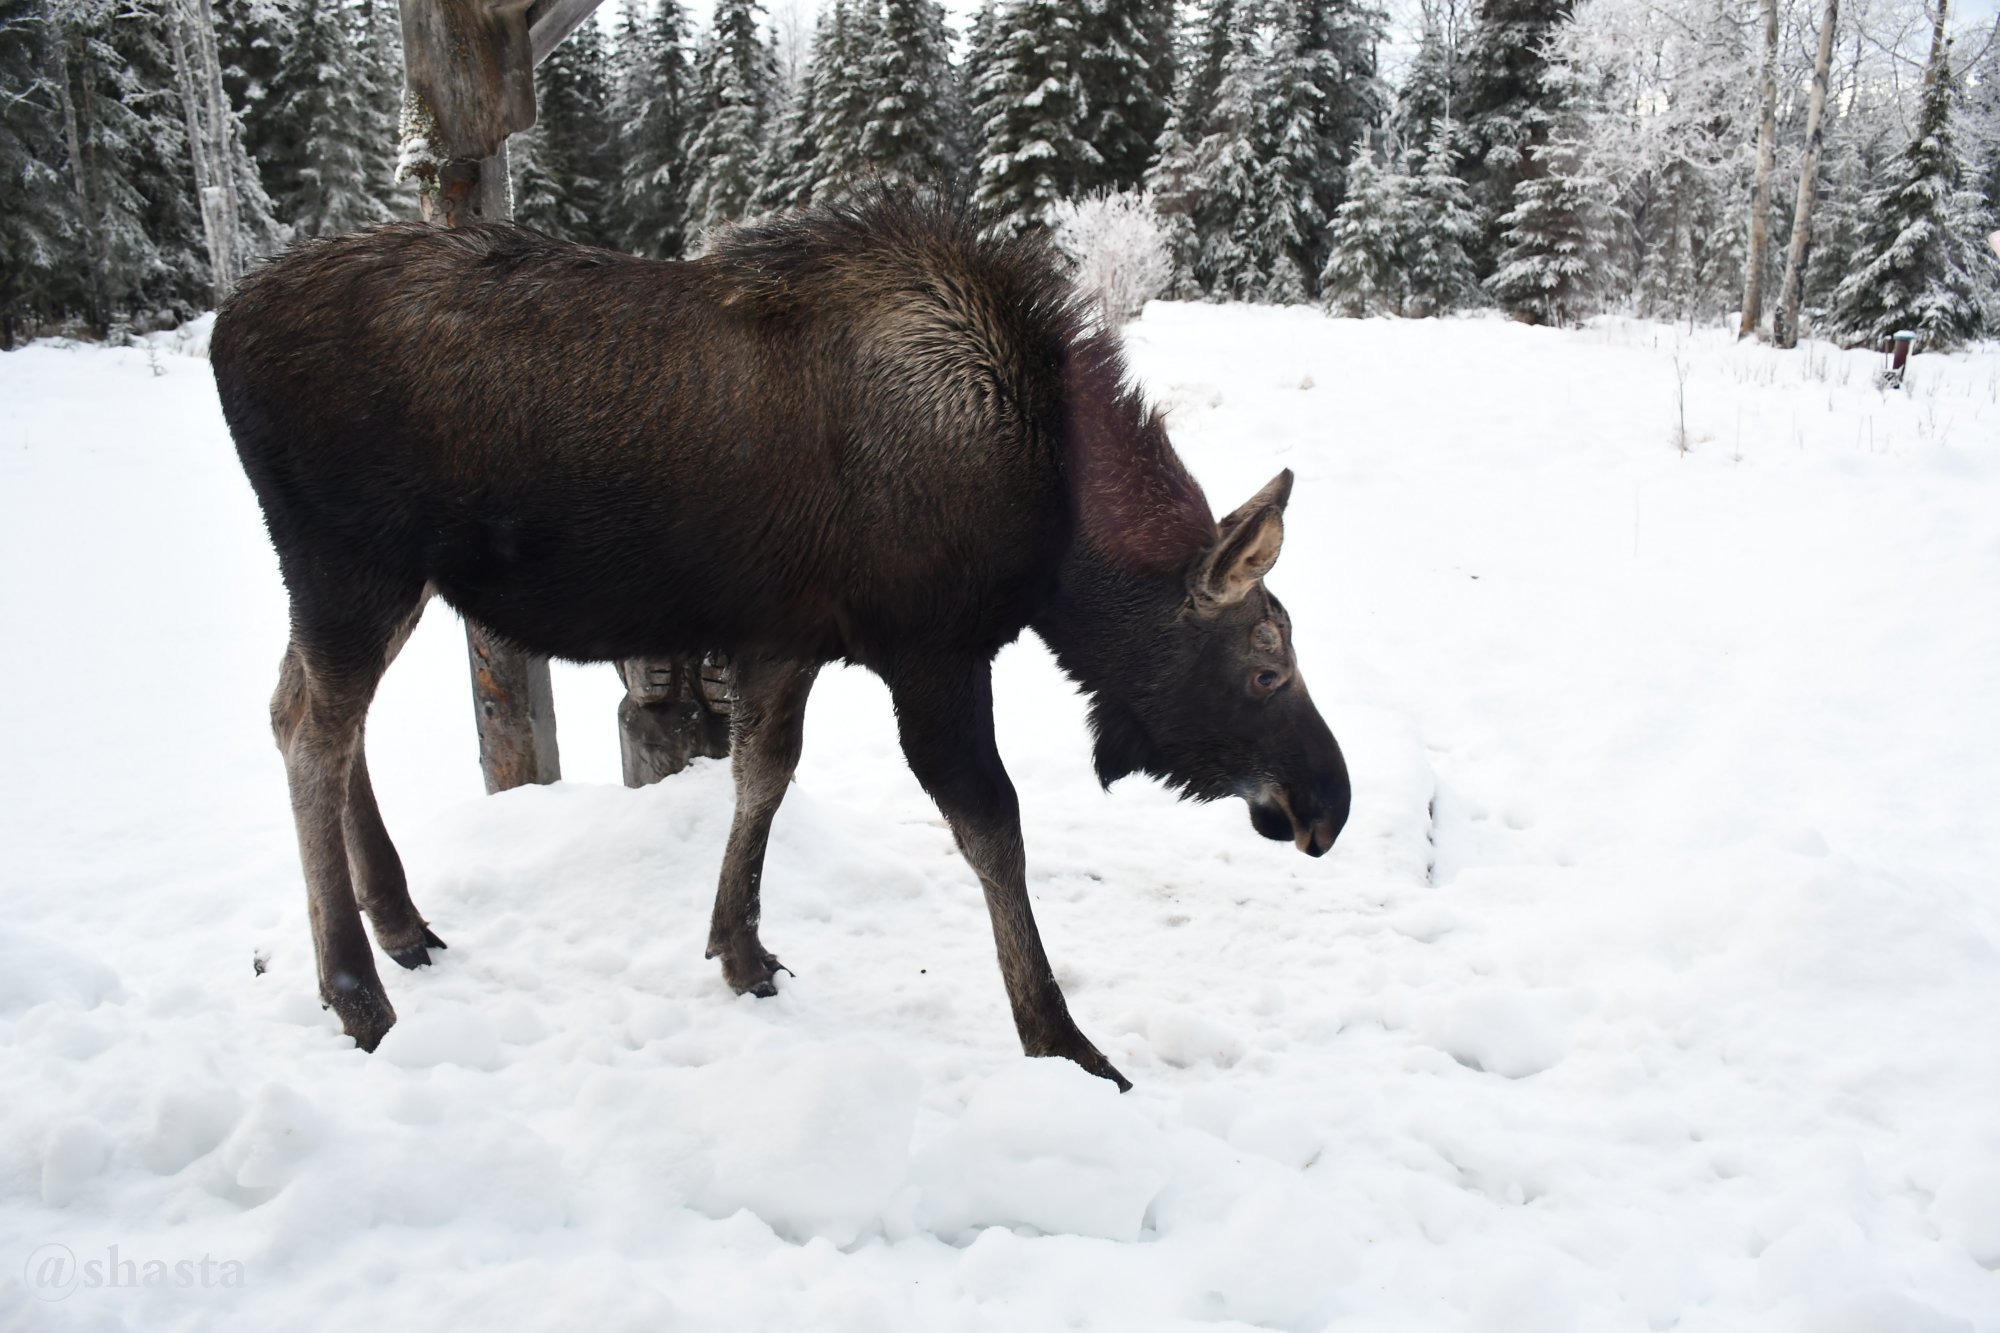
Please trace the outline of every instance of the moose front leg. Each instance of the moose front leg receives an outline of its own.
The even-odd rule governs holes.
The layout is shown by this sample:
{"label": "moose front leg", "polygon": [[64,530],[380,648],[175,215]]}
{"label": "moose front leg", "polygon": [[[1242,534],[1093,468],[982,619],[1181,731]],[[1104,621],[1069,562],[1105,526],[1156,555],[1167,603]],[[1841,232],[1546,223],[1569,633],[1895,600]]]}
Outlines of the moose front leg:
{"label": "moose front leg", "polygon": [[776,995],[775,974],[783,966],[759,941],[761,878],[771,824],[798,762],[802,748],[804,713],[818,667],[796,662],[747,659],[736,664],[736,697],[731,722],[731,747],[736,805],[716,899],[706,957],[721,959],[725,978],[735,991],[765,997]]}
{"label": "moose front leg", "polygon": [[998,958],[1020,1040],[1027,1056],[1062,1056],[1127,1091],[1131,1085],[1075,1026],[1044,950],[1026,889],[1025,860],[1017,795],[998,753],[993,724],[990,660],[906,663],[888,674],[904,751],[915,775],[945,815],[960,850],[982,884],[994,933]]}

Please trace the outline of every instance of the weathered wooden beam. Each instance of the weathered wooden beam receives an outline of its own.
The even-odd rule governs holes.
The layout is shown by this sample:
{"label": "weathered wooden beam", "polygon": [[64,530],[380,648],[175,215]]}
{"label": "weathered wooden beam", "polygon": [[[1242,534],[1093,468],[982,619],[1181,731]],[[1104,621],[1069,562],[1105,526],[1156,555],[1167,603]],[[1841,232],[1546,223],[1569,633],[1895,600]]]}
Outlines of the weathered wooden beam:
{"label": "weathered wooden beam", "polygon": [[730,753],[730,716],[733,707],[727,665],[715,658],[629,659],[616,663],[627,692],[618,709],[623,779],[628,788],[647,785],[682,770],[696,757],[724,758]]}
{"label": "weathered wooden beam", "polygon": [[[493,793],[532,783],[550,783],[560,779],[560,764],[550,672],[547,660],[528,655],[494,637],[469,618],[465,622],[482,771],[487,791]],[[512,198],[507,149],[504,140],[495,155],[479,161],[455,160],[444,163],[438,172],[435,200],[426,202],[426,213],[449,227],[477,220],[504,220],[512,217]]]}
{"label": "weathered wooden beam", "polygon": [[572,33],[600,7],[602,0],[534,0],[527,13],[533,64],[540,65]]}

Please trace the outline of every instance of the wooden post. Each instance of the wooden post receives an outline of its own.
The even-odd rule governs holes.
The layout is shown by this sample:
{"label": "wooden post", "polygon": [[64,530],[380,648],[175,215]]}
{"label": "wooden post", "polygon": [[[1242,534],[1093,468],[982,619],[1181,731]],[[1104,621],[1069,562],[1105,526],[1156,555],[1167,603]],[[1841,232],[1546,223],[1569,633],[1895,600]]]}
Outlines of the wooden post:
{"label": "wooden post", "polygon": [[[528,6],[519,0],[401,0],[406,82],[401,172],[418,178],[423,218],[444,226],[512,218],[512,201],[507,152],[507,136],[534,123]],[[465,625],[482,771],[488,793],[558,780],[561,774],[548,661],[521,652],[467,618]]]}
{"label": "wooden post", "polygon": [[[489,634],[483,627],[468,618],[465,623],[482,772],[488,794],[532,783],[551,783],[561,776],[550,672],[547,660],[525,654]],[[454,226],[474,220],[506,220],[513,215],[507,146],[503,141],[494,155],[481,161],[454,160],[440,168],[436,203],[443,225]]]}
{"label": "wooden post", "polygon": [[[400,172],[420,179],[423,217],[446,226],[513,217],[506,145],[508,135],[534,123],[532,70],[595,11],[601,0],[400,0],[405,52],[406,90]],[[729,686],[726,665],[711,658],[619,662],[628,695],[618,710],[626,784],[637,787],[679,770],[695,756],[723,757],[728,753]],[[560,769],[548,662],[519,653],[468,619],[466,627],[482,766],[488,792],[559,779]]]}

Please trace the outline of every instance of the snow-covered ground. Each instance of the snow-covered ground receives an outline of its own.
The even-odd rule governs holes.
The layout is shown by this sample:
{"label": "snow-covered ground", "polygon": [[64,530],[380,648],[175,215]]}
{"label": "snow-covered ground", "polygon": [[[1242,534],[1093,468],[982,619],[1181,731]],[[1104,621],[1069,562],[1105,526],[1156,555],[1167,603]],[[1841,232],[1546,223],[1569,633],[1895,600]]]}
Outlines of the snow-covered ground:
{"label": "snow-covered ground", "polygon": [[290,816],[265,717],[286,615],[274,563],[218,415],[206,362],[173,350],[28,348],[0,365],[0,1329],[922,1330],[1789,1330],[1818,1333],[2000,1331],[2000,353],[1919,358],[1904,393],[1874,389],[1875,358],[1817,348],[1786,354],[1646,324],[1555,333],[1488,321],[1360,324],[1297,311],[1155,305],[1130,334],[1133,359],[1220,512],[1287,465],[1299,476],[1274,586],[1293,611],[1302,664],[1353,768],[1356,812],[1336,851],[1318,862],[1254,836],[1240,804],[1188,807],[1138,780],[1096,790],[1079,703],[1033,640],[1002,655],[998,691],[1043,933],[1081,1025],[1138,1086],[1126,1097],[1068,1065],[1019,1057],[976,884],[898,757],[884,689],[859,671],[823,676],[767,873],[765,939],[797,972],[774,1001],[732,997],[701,950],[731,802],[726,763],[635,792],[618,786],[610,670],[559,671],[563,785],[481,795],[459,626],[437,605],[387,680],[369,727],[373,774],[420,906],[452,947],[426,972],[384,971],[402,1021],[374,1057],[358,1052],[317,1004]]}

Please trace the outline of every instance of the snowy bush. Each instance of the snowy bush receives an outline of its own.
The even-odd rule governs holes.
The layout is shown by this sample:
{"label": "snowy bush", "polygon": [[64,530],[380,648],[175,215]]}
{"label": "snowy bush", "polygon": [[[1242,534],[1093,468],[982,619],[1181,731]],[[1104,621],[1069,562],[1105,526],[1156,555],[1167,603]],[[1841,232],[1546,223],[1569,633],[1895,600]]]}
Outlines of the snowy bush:
{"label": "snowy bush", "polygon": [[1109,323],[1117,325],[1138,316],[1147,301],[1161,292],[1172,277],[1173,265],[1166,227],[1155,208],[1149,191],[1101,193],[1059,203],[1053,210],[1053,236],[1058,249],[1073,263],[1078,287],[1099,302]]}

